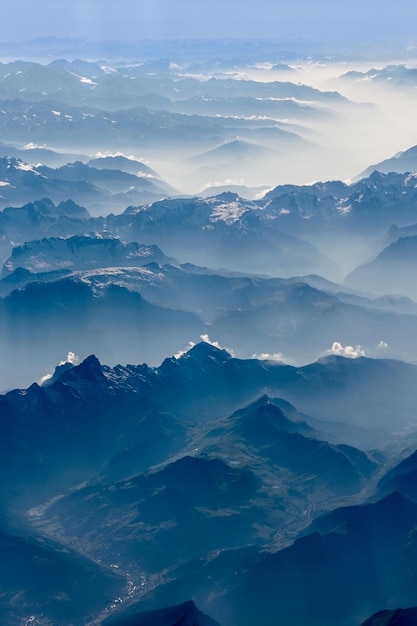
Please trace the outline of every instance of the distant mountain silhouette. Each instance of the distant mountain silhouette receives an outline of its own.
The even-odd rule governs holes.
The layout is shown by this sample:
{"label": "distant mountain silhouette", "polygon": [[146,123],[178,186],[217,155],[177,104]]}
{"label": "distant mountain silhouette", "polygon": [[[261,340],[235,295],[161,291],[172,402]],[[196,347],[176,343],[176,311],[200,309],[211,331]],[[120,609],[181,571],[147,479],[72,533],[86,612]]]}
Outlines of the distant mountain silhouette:
{"label": "distant mountain silhouette", "polygon": [[262,146],[240,140],[234,140],[234,141],[223,144],[214,149],[199,155],[194,156],[188,159],[188,163],[195,166],[208,165],[210,166],[219,164],[223,159],[232,159],[255,160],[261,157],[264,158],[271,155],[272,151]]}
{"label": "distant mountain silhouette", "polygon": [[415,284],[415,276],[417,268],[417,235],[401,237],[386,247],[374,260],[367,264],[358,267],[346,277],[345,284],[349,287],[379,294],[386,294],[390,293],[403,295],[417,300],[417,290]]}
{"label": "distant mountain silhouette", "polygon": [[397,609],[380,611],[363,622],[362,626],[415,626],[417,623],[417,608],[409,608],[405,609]]}
{"label": "distant mountain silhouette", "polygon": [[417,171],[417,146],[414,146],[404,151],[400,152],[392,157],[374,165],[372,165],[367,168],[360,174],[356,178],[358,179],[365,178],[371,175],[375,170],[387,174],[390,172],[396,172],[400,173],[413,172]]}

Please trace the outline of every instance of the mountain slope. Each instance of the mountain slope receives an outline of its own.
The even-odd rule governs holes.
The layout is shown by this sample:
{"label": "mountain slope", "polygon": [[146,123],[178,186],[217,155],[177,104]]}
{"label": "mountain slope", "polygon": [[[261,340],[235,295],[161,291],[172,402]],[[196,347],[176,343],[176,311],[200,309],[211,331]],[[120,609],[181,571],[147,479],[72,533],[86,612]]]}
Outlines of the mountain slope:
{"label": "mountain slope", "polygon": [[381,162],[374,165],[370,166],[360,174],[357,178],[365,178],[371,175],[375,170],[387,174],[390,172],[396,172],[400,173],[413,172],[417,170],[417,146],[413,146],[407,150],[401,152],[388,159],[386,159]]}
{"label": "mountain slope", "polygon": [[209,199],[195,198],[174,199],[154,203],[146,207],[131,207],[109,224],[111,230],[125,240],[135,237],[138,241],[155,243],[181,261],[194,263],[211,267],[225,267],[232,270],[253,272],[265,272],[273,270],[274,275],[285,276],[315,272],[324,273],[337,271],[331,261],[310,244],[293,236],[285,234],[278,229],[276,223],[271,221],[257,205],[249,201],[245,201],[232,194],[224,194]]}
{"label": "mountain slope", "polygon": [[181,563],[207,553],[256,541],[256,523],[262,513],[255,497],[260,485],[259,479],[250,470],[230,467],[221,460],[184,456],[160,469],[114,483],[94,485],[79,489],[47,507],[36,525],[45,533],[60,537],[67,545],[76,545],[84,552],[109,564],[116,562],[125,570],[146,575],[162,573]]}
{"label": "mountain slope", "polygon": [[56,203],[70,199],[86,206],[97,213],[112,209],[118,212],[125,209],[130,203],[143,203],[155,200],[174,192],[174,190],[158,178],[147,175],[131,174],[127,172],[114,169],[99,169],[85,164],[80,161],[67,164],[55,169],[42,165],[31,166],[13,157],[0,158],[0,208],[5,207],[48,197]]}
{"label": "mountain slope", "polygon": [[[264,464],[262,470],[265,476],[271,473],[276,490],[279,484],[291,485],[293,494],[315,503],[321,497],[340,496],[357,492],[375,471],[376,465],[362,453],[348,446],[334,446],[325,441],[322,433],[315,431],[305,422],[296,421],[288,417],[273,401],[265,396],[249,406],[236,412],[227,419],[219,420],[210,425],[211,429],[204,433],[199,448],[212,457],[216,455],[231,459],[238,463],[242,462],[256,465],[259,469]],[[288,497],[284,488],[277,491],[281,497]]]}
{"label": "mountain slope", "polygon": [[14,626],[21,623],[61,624],[66,625],[84,623],[113,602],[116,597],[123,593],[126,582],[123,576],[81,556],[65,547],[40,537],[32,538],[0,530],[1,561],[0,566],[0,583],[2,591],[0,602],[0,619],[3,626]]}
{"label": "mountain slope", "polygon": [[111,617],[102,622],[102,626],[219,626],[219,624],[200,611],[198,609],[192,601],[188,601],[176,606],[152,611],[148,611],[119,617]]}
{"label": "mountain slope", "polygon": [[[111,480],[131,475],[163,460],[165,454],[177,454],[183,447],[185,433],[193,422],[206,422],[222,418],[265,393],[287,399],[298,405],[304,413],[335,421],[334,406],[339,405],[337,420],[364,426],[371,424],[397,431],[412,419],[416,399],[415,366],[395,362],[335,358],[302,368],[295,368],[271,362],[234,359],[226,352],[201,342],[180,358],[166,359],[157,369],[146,366],[104,367],[92,356],[77,366],[60,367],[47,385],[40,387],[35,384],[26,390],[19,390],[0,396],[1,460],[0,467],[4,480],[4,490],[10,497],[19,496],[18,484],[25,498],[36,499],[35,489],[23,488],[28,474],[39,477],[40,492],[50,493],[73,485],[100,471]],[[359,479],[372,471],[372,466],[354,450],[341,446],[325,446],[314,440],[308,427],[284,416],[279,408],[264,401],[219,424],[227,440],[229,432],[248,449],[259,447],[259,456],[269,459],[274,452],[274,436],[277,443],[288,440],[299,449],[317,447],[316,469],[320,478],[320,464],[327,458],[330,465],[339,458],[341,470]],[[279,456],[276,448],[275,464],[279,465],[280,455],[295,469],[295,461],[282,444]],[[205,447],[217,441],[211,425],[206,427]],[[249,433],[259,421],[256,440],[251,444]],[[301,453],[298,460],[301,476],[306,461]],[[232,454],[225,447],[225,461]],[[135,462],[135,448],[140,457]],[[310,438],[303,441],[301,432]],[[329,474],[327,480],[338,480]],[[221,451],[221,438],[216,444]],[[149,448],[142,458],[144,446]],[[195,447],[201,447],[201,437]]]}
{"label": "mountain slope", "polygon": [[417,268],[417,235],[405,237],[401,237],[386,247],[372,262],[358,267],[346,277],[345,284],[349,287],[380,294],[394,293],[417,299],[417,290],[415,286],[415,276]]}
{"label": "mountain slope", "polygon": [[212,559],[200,560],[187,567],[178,568],[175,580],[159,588],[144,598],[145,605],[157,603],[173,603],[177,597],[187,593],[192,595],[201,608],[228,626],[250,626],[256,622],[266,626],[283,623],[293,626],[332,626],[336,623],[341,626],[359,626],[369,614],[387,606],[395,606],[412,603],[415,598],[415,582],[417,574],[414,557],[415,549],[414,530],[417,523],[417,506],[395,493],[384,500],[373,504],[338,509],[313,522],[307,534],[285,549],[271,554],[246,551],[225,552]]}
{"label": "mountain slope", "polygon": [[389,470],[380,480],[378,484],[378,493],[382,495],[388,494],[394,491],[398,491],[402,495],[413,501],[417,501],[417,487],[416,483],[417,473],[417,450]]}
{"label": "mountain slope", "polygon": [[173,262],[171,258],[165,256],[157,246],[146,246],[135,243],[123,244],[119,239],[87,236],[73,236],[68,238],[45,238],[39,241],[32,241],[14,248],[10,257],[3,266],[3,276],[14,271],[18,268],[24,268],[32,273],[47,272],[64,269],[69,271],[93,268],[118,267],[128,266],[129,267],[142,266],[152,262],[162,264]]}
{"label": "mountain slope", "polygon": [[417,622],[417,608],[409,608],[405,609],[397,609],[380,611],[363,622],[362,626],[414,626]]}
{"label": "mountain slope", "polygon": [[[395,428],[412,416],[416,400],[415,366],[394,362],[334,357],[299,369],[266,361],[238,360],[225,351],[203,341],[178,358],[168,358],[157,368],[143,366],[103,366],[92,356],[78,366],[62,364],[46,384],[0,396],[0,470],[3,504],[19,520],[30,509],[26,523],[91,557],[129,571],[131,585],[141,586],[140,605],[132,605],[133,612],[175,605],[188,596],[225,626],[251,626],[261,615],[264,626],[284,621],[291,626],[345,624],[357,625],[375,610],[411,602],[417,578],[413,529],[417,526],[417,505],[397,493],[373,504],[360,504],[378,465],[369,457],[347,445],[331,445],[319,439],[318,423],[311,427],[287,401],[295,398],[307,413],[326,414],[349,418],[350,423],[380,420],[392,411]],[[317,518],[294,544],[287,543],[320,512],[341,502],[357,503]],[[277,403],[264,395],[265,391],[283,398]],[[246,399],[257,401],[241,409]]]}
{"label": "mountain slope", "polygon": [[19,371],[20,384],[28,384],[35,375],[38,379],[49,372],[70,351],[84,358],[95,350],[100,358],[114,365],[121,360],[125,363],[161,359],[168,353],[175,353],[190,341],[196,342],[207,329],[196,315],[184,311],[160,307],[149,303],[137,293],[106,280],[93,287],[77,277],[64,277],[49,283],[33,282],[20,289],[16,289],[0,301],[0,339],[4,348],[1,366],[3,388],[7,389],[16,384],[13,369]]}

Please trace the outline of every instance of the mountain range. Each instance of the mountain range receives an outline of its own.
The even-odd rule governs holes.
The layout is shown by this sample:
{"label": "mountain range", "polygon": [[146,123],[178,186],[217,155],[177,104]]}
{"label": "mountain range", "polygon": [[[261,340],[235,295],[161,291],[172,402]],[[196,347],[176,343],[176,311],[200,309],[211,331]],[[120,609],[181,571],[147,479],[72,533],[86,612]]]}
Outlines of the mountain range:
{"label": "mountain range", "polygon": [[[165,357],[167,349],[174,355],[206,335],[233,349],[238,356],[247,358],[253,356],[288,361],[299,365],[328,354],[364,355],[412,360],[416,358],[415,346],[409,341],[417,326],[417,305],[403,297],[367,297],[313,275],[288,279],[260,277],[178,263],[155,246],[133,243],[124,244],[117,238],[92,233],[88,236],[49,237],[14,247],[0,274],[0,311],[2,346],[2,382],[4,389],[27,384],[45,374],[70,351],[84,358],[96,350],[98,357],[110,364],[136,362],[139,358],[155,366]],[[59,215],[61,209],[43,203],[20,209],[22,213],[38,220],[39,233],[47,223],[52,232],[61,229],[83,232],[95,224],[93,220],[73,219]],[[11,235],[16,226],[9,223],[4,230]],[[22,340],[16,346],[14,340],[18,334]]]}
{"label": "mountain range", "polygon": [[70,270],[93,269],[111,267],[139,267],[152,263],[163,265],[175,261],[165,256],[157,246],[145,246],[134,243],[124,244],[117,238],[112,238],[80,236],[76,236],[65,238],[45,238],[39,241],[32,241],[20,246],[14,247],[11,256],[3,266],[3,278],[20,268],[36,274],[62,270]]}
{"label": "mountain range", "polygon": [[[184,609],[161,609],[180,604],[186,596],[222,625],[251,624],[261,609],[265,625],[282,619],[295,626],[304,623],[307,615],[312,624],[359,623],[373,612],[409,601],[413,596],[412,544],[405,543],[417,522],[416,505],[399,493],[368,502],[380,477],[380,491],[390,493],[393,477],[414,471],[413,457],[395,466],[404,444],[393,431],[411,422],[415,403],[415,366],[381,360],[333,358],[300,369],[259,360],[242,361],[207,343],[200,343],[178,358],[168,358],[156,369],[146,365],[108,368],[91,356],[78,366],[67,362],[58,366],[53,376],[42,384],[0,395],[2,499],[10,528],[29,546],[40,537],[58,547],[66,563],[69,550],[100,563],[111,587],[101,585],[95,605],[89,592],[89,605],[77,600],[82,624],[88,611],[102,612],[118,588],[125,599],[114,613],[114,623],[134,623],[132,619],[172,619]],[[366,453],[345,443],[356,423],[356,437],[364,426],[377,427],[386,429],[384,449]],[[39,595],[31,610],[63,624],[80,619],[67,612],[62,618],[55,608]],[[28,610],[26,602],[16,609],[6,601],[1,607],[7,625]],[[193,604],[183,606],[198,622],[203,619]],[[25,589],[28,583],[19,573],[14,586]],[[334,405],[338,405],[337,420],[346,419],[345,426],[334,422]],[[85,578],[84,590],[96,584]]]}
{"label": "mountain range", "polygon": [[[18,150],[30,145],[34,148],[88,155],[120,151],[139,160],[150,161],[172,187],[190,194],[213,185],[238,184],[249,186],[273,185],[276,180],[306,181],[305,170],[309,168],[308,180],[321,177],[323,171],[322,160],[326,158],[326,141],[327,127],[337,133],[341,121],[347,123],[357,115],[369,115],[370,105],[354,102],[335,91],[324,91],[292,79],[298,78],[296,68],[292,69],[285,63],[275,63],[270,68],[271,79],[266,81],[261,77],[246,75],[236,80],[236,70],[223,72],[224,58],[213,61],[211,49],[210,59],[205,57],[169,62],[167,58],[134,62],[120,59],[108,60],[57,59],[40,62],[19,60],[0,64],[0,85],[2,96],[0,122],[3,142]],[[226,154],[223,146],[236,141],[260,146],[251,150],[252,158],[239,161],[235,154]],[[204,166],[191,171],[188,160],[213,150],[222,153],[224,168],[206,165],[216,154],[207,156]],[[62,165],[61,158],[45,153],[39,161]],[[243,61],[240,53],[236,58],[237,67]],[[174,56],[184,56],[177,48]]]}
{"label": "mountain range", "polygon": [[[57,99],[65,104],[99,106],[113,110],[122,106],[126,108],[135,106],[138,98],[151,95],[157,95],[165,99],[165,109],[175,108],[176,103],[186,103],[189,108],[194,101],[194,110],[186,113],[201,111],[199,100],[204,98],[206,103],[211,101],[214,105],[220,98],[225,98],[226,103],[231,101],[226,114],[239,113],[238,104],[233,102],[234,98],[247,99],[254,106],[260,98],[287,102],[294,98],[293,112],[297,101],[308,106],[314,111],[317,105],[313,107],[312,102],[326,105],[350,103],[347,99],[335,92],[323,92],[308,86],[291,82],[261,82],[250,80],[219,79],[215,78],[202,82],[191,76],[187,77],[181,76],[181,68],[158,67],[159,74],[166,70],[166,75],[162,78],[151,71],[152,67],[148,64],[139,64],[119,63],[109,65],[104,62],[89,62],[77,59],[70,62],[62,59],[45,64],[25,61],[16,61],[0,65],[0,85],[6,99],[12,100],[18,98],[26,100],[46,101]],[[287,108],[283,117],[289,117]],[[246,114],[253,114],[253,109]]]}
{"label": "mountain range", "polygon": [[[402,296],[415,297],[413,289],[414,194],[413,176],[398,174],[376,174],[349,187],[342,183],[315,184],[308,188],[293,186],[278,187],[259,201],[247,201],[230,192],[207,198],[176,198],[128,208],[122,214],[92,217],[86,209],[69,200],[56,205],[46,198],[17,208],[7,207],[0,212],[0,247],[4,267],[0,282],[0,317],[2,321],[2,389],[26,385],[46,374],[70,351],[84,358],[93,352],[110,365],[144,360],[155,366],[168,353],[176,354],[206,334],[245,358],[256,355],[302,364],[327,354],[367,355],[416,360],[415,346],[408,338],[415,333],[417,309],[413,301]],[[325,237],[337,247],[337,261],[343,266],[347,255],[352,263],[350,247],[370,255],[370,242],[379,258],[368,267],[360,267],[346,277],[344,286],[310,274],[311,270],[341,280],[339,266],[311,243],[323,244]],[[141,166],[126,158],[109,157],[115,165],[126,169]],[[357,204],[350,212],[337,210],[343,200]],[[398,224],[387,232],[384,225],[394,218]],[[379,225],[366,232],[373,215]],[[106,169],[94,171],[107,173],[108,159],[98,160]],[[386,218],[382,219],[381,196],[385,201]],[[353,291],[352,287],[367,291],[366,295]],[[34,174],[23,169],[21,175]],[[16,345],[15,336],[23,339]]]}
{"label": "mountain range", "polygon": [[[416,370],[417,296],[415,281],[417,233],[416,127],[412,116],[416,70],[399,63],[413,56],[412,48],[387,47],[377,63],[369,46],[355,52],[341,46],[331,55],[326,43],[203,41],[90,42],[48,39],[18,43],[24,60],[12,60],[17,44],[0,45],[0,264],[0,622],[6,626],[278,626],[364,626],[415,622],[417,498]],[[395,65],[386,61],[397,50]]]}
{"label": "mountain range", "polygon": [[408,149],[400,152],[392,157],[374,165],[369,166],[365,171],[360,174],[358,178],[365,178],[371,175],[375,170],[386,174],[392,172],[396,172],[400,173],[413,172],[417,171],[417,146],[413,146]]}
{"label": "mountain range", "polygon": [[[246,200],[232,193],[225,193],[207,198],[192,197],[168,198],[146,204],[128,206],[121,214],[90,218],[84,209],[77,212],[86,219],[82,224],[68,221],[51,224],[52,205],[59,201],[62,206],[81,189],[88,206],[95,210],[95,201],[111,203],[116,196],[122,201],[111,177],[135,176],[123,170],[100,169],[79,163],[69,164],[57,170],[34,168],[14,159],[3,159],[4,178],[16,179],[16,190],[6,179],[1,191],[17,199],[24,192],[27,196],[36,192],[40,200],[25,205],[25,211],[37,210],[48,214],[48,220],[24,221],[21,208],[8,207],[0,212],[0,228],[4,247],[11,238],[14,245],[49,234],[56,236],[104,232],[120,237],[124,242],[133,241],[158,245],[180,261],[235,270],[287,276],[316,272],[328,278],[341,280],[342,273],[370,260],[380,252],[388,231],[394,223],[399,229],[416,225],[414,176],[409,174],[383,174],[376,172],[369,177],[351,185],[340,182],[318,183],[308,186],[283,185],[275,188],[256,201]],[[86,174],[109,177],[109,182],[103,184],[113,191],[100,189],[86,181]],[[117,162],[117,168],[142,167],[126,159]],[[138,179],[153,185],[159,180],[144,172]],[[56,199],[54,203],[44,199],[50,190]],[[19,216],[19,223],[13,226],[14,218]],[[60,174],[69,180],[60,180]]]}
{"label": "mountain range", "polygon": [[371,68],[365,72],[357,71],[349,71],[341,76],[339,80],[348,81],[359,81],[365,85],[371,84],[391,90],[391,89],[414,90],[417,82],[417,73],[415,68],[410,68],[403,64],[391,64],[381,68]]}
{"label": "mountain range", "polygon": [[[340,508],[318,519],[291,545],[276,552],[258,552],[251,549],[223,552],[213,557],[196,560],[191,567],[178,567],[172,581],[149,593],[141,601],[142,607],[168,603],[185,594],[191,594],[205,611],[231,625],[251,625],[261,616],[262,624],[268,625],[283,622],[293,626],[307,623],[326,626],[331,624],[352,625],[361,624],[369,614],[387,605],[410,604],[414,598],[415,566],[413,556],[415,547],[409,537],[416,525],[416,505],[394,493],[385,499],[375,503]],[[213,581],[211,595],[207,594],[207,578]]]}
{"label": "mountain range", "polygon": [[77,161],[55,169],[45,166],[31,166],[13,157],[3,157],[0,161],[0,207],[4,208],[14,204],[20,204],[30,201],[42,200],[45,196],[58,203],[69,199],[86,206],[92,211],[98,213],[112,209],[119,212],[131,203],[145,203],[172,194],[173,190],[156,176],[142,170],[150,169],[138,162],[134,163],[138,174],[132,174],[119,169],[103,168],[103,160],[94,160],[99,168]]}
{"label": "mountain range", "polygon": [[376,294],[384,294],[389,293],[402,295],[417,300],[417,291],[415,287],[415,277],[417,266],[417,235],[401,237],[383,249],[374,260],[355,269],[345,278],[345,285],[366,292],[372,292]]}

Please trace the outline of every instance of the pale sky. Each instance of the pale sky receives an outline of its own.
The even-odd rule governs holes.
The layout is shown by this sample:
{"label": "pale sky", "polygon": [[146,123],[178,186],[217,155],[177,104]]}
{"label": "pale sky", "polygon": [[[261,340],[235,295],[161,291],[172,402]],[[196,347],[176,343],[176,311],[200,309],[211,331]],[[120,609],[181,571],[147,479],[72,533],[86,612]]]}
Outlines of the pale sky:
{"label": "pale sky", "polygon": [[96,39],[235,38],[342,38],[363,40],[392,38],[406,41],[416,41],[417,3],[413,0],[350,0],[343,2],[336,0],[110,0],[21,0],[17,2],[0,0],[0,41],[31,39],[38,36],[77,37]]}

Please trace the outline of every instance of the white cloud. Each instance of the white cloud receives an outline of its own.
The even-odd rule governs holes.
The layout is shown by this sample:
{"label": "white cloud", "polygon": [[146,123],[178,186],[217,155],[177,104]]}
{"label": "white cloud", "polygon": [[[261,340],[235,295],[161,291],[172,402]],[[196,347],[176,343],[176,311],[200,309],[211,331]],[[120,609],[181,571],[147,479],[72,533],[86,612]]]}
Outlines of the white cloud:
{"label": "white cloud", "polygon": [[[79,356],[74,353],[75,352],[69,351],[65,360],[61,360],[58,366],[62,366],[68,363],[72,364],[74,366],[78,364],[79,360]],[[43,376],[42,376],[38,382],[38,383],[41,387],[42,385],[53,377],[53,373],[48,373]]]}
{"label": "white cloud", "polygon": [[348,345],[344,346],[339,342],[335,341],[332,345],[331,349],[326,351],[326,354],[330,354],[352,358],[357,358],[365,355],[365,350],[359,345],[355,347]]}
{"label": "white cloud", "polygon": [[389,346],[390,345],[386,342],[381,340],[378,345],[378,349],[387,349]]}
{"label": "white cloud", "polygon": [[49,373],[40,378],[39,382],[38,380],[38,385],[42,386],[44,383],[51,379],[53,375]]}
{"label": "white cloud", "polygon": [[67,364],[65,363],[69,363],[73,365],[77,365],[79,361],[79,356],[74,353],[75,352],[69,351],[67,354],[66,360],[62,361],[60,361],[59,365],[61,366]]}
{"label": "white cloud", "polygon": [[283,355],[282,353],[272,353],[274,354],[267,353],[262,353],[260,354],[254,354],[253,353],[252,358],[260,360],[267,360],[280,362],[284,362]]}
{"label": "white cloud", "polygon": [[189,341],[187,347],[183,350],[178,351],[174,356],[175,359],[178,359],[191,349],[193,346],[194,348],[195,343],[191,341]]}

